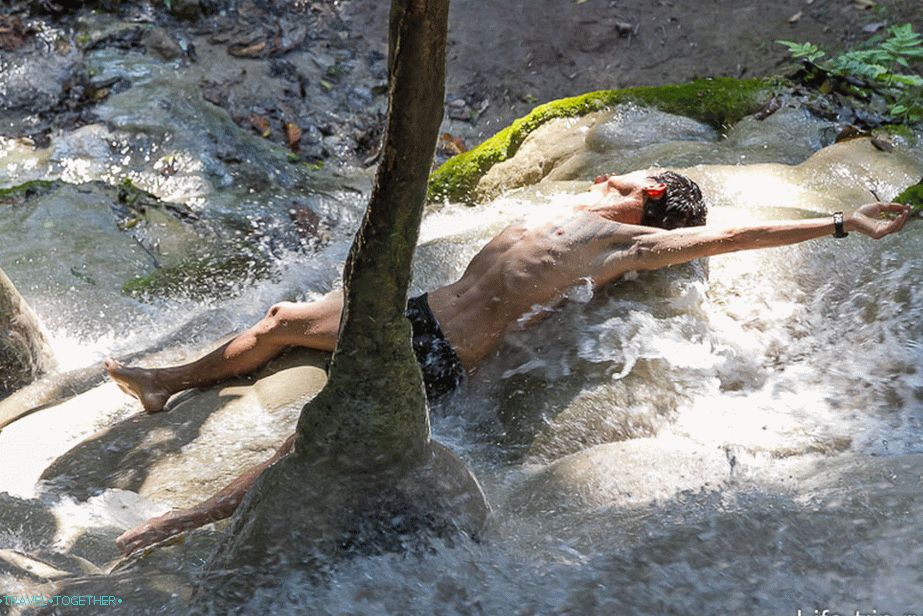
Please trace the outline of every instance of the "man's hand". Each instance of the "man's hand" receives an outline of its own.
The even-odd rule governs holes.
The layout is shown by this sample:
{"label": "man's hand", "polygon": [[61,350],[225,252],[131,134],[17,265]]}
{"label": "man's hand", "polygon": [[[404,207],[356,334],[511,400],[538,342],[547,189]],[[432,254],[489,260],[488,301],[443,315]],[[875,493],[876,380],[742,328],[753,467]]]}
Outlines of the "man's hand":
{"label": "man's hand", "polygon": [[[898,231],[902,228],[910,216],[912,207],[895,203],[872,203],[863,206],[847,215],[844,226],[847,231],[857,231],[872,238],[877,239]],[[895,218],[882,218],[882,214],[891,213],[898,214]]]}
{"label": "man's hand", "polygon": [[252,467],[218,493],[201,504],[190,509],[172,511],[162,516],[156,517],[141,525],[124,533],[116,539],[116,545],[126,556],[189,529],[197,528],[209,523],[224,519],[232,515],[249,489],[264,470],[287,455],[293,450],[295,435],[291,434],[283,443],[272,457],[261,463]]}
{"label": "man's hand", "polygon": [[190,527],[183,512],[170,512],[161,516],[153,518],[141,525],[124,533],[116,539],[116,546],[127,556],[136,551],[142,549],[178,534]]}

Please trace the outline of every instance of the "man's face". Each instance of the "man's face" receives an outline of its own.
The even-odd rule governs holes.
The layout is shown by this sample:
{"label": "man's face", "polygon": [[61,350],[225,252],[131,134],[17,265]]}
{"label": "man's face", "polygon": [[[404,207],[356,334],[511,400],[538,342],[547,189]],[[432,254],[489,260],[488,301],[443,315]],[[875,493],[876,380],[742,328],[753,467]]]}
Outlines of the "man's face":
{"label": "man's face", "polygon": [[659,196],[666,187],[652,179],[648,171],[638,171],[627,174],[598,176],[590,190],[600,192],[605,195],[606,210],[611,218],[629,224],[640,224],[643,217],[644,207],[647,199]]}

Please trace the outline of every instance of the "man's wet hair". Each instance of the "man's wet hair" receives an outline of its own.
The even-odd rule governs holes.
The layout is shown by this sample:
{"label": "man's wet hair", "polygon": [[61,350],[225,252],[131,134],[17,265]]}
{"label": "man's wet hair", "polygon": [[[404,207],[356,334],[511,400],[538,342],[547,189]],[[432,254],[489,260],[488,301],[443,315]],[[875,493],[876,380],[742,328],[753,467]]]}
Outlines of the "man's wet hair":
{"label": "man's wet hair", "polygon": [[647,198],[640,225],[669,229],[694,226],[700,226],[706,224],[707,210],[699,186],[689,178],[671,171],[667,171],[650,178],[667,186],[663,196],[657,199]]}

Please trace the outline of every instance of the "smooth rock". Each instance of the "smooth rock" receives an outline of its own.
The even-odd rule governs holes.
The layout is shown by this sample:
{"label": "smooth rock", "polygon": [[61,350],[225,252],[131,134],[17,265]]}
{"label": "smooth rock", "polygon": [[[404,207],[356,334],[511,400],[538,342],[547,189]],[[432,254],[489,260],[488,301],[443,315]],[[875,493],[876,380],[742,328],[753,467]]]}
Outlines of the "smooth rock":
{"label": "smooth rock", "polygon": [[664,447],[664,439],[641,439],[632,440],[595,446],[560,459],[545,468],[537,475],[528,479],[512,497],[510,503],[516,509],[525,512],[558,511],[584,511],[606,506],[625,506],[651,503],[672,498],[684,491],[719,490],[730,477],[730,469],[725,452],[718,449],[708,450],[693,441],[679,438],[669,440],[669,447]]}

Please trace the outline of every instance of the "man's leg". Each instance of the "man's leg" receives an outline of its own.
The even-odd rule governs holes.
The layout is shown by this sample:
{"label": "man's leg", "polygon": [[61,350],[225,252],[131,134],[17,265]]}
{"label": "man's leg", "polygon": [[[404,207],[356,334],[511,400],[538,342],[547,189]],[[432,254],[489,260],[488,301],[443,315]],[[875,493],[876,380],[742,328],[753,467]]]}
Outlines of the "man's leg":
{"label": "man's leg", "polygon": [[262,320],[227,343],[196,361],[176,367],[153,369],[126,367],[111,359],[105,362],[110,375],[123,391],[139,399],[147,412],[156,412],[162,410],[170,396],[185,389],[210,386],[233,377],[249,373],[261,367],[288,347],[299,346],[332,352],[335,347],[343,301],[341,292],[333,292],[317,302],[303,303],[285,302],[272,306]]}

